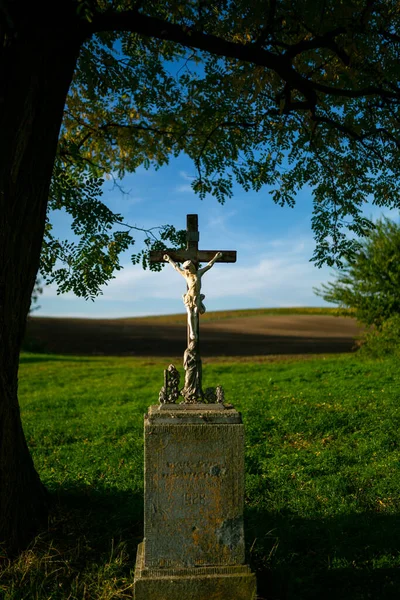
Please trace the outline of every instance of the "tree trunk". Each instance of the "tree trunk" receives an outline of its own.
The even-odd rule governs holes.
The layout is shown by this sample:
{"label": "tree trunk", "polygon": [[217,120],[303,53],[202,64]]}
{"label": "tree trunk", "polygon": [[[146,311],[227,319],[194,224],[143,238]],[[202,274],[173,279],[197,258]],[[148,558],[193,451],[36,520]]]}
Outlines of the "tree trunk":
{"label": "tree trunk", "polygon": [[63,20],[60,16],[54,28],[49,27],[40,13],[32,23],[35,14],[30,12],[29,23],[25,12],[22,25],[18,28],[21,19],[18,15],[0,47],[1,72],[0,77],[4,88],[0,90],[0,362],[0,540],[8,550],[15,551],[23,547],[45,522],[47,513],[47,494],[36,472],[23,433],[17,396],[19,355],[33,288],[38,268],[44,229],[49,188],[59,132],[65,102],[82,40],[62,23],[63,30],[57,30]]}

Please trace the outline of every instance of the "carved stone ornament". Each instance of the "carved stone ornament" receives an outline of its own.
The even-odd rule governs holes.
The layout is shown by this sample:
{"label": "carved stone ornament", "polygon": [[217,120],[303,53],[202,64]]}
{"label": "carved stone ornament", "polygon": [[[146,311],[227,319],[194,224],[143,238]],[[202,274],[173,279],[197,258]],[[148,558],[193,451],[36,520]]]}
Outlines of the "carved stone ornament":
{"label": "carved stone ornament", "polygon": [[204,395],[204,399],[206,403],[215,404],[225,404],[225,395],[222,386],[218,385],[216,388],[210,387],[206,388]]}
{"label": "carved stone ornament", "polygon": [[203,398],[202,383],[202,364],[198,349],[198,345],[194,339],[189,344],[189,345],[184,354],[183,364],[185,371],[185,385],[181,392],[181,394],[187,403],[196,403],[198,400]]}
{"label": "carved stone ornament", "polygon": [[180,375],[178,371],[173,364],[170,364],[166,370],[164,370],[164,385],[161,389],[159,395],[159,400],[160,404],[171,403],[176,403],[180,395],[179,387],[180,381]]}

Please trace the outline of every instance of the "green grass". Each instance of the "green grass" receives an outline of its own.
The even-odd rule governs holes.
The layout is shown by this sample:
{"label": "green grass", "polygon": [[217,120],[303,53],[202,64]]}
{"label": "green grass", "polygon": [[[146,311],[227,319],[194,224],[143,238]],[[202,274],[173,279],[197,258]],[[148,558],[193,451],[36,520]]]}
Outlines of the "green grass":
{"label": "green grass", "polygon": [[[399,598],[400,581],[400,376],[395,360],[365,361],[353,355],[274,362],[208,361],[204,369],[204,386],[223,384],[227,398],[242,413],[246,431],[246,473],[245,526],[248,557],[257,578],[260,598],[271,600],[318,600],[322,598],[352,600]],[[136,548],[143,535],[143,414],[149,404],[156,403],[164,369],[168,361],[131,358],[82,358],[26,354],[22,356],[19,387],[24,427],[35,464],[54,501],[49,526],[19,558],[5,563],[0,573],[0,598],[4,600],[106,600],[131,597]]]}

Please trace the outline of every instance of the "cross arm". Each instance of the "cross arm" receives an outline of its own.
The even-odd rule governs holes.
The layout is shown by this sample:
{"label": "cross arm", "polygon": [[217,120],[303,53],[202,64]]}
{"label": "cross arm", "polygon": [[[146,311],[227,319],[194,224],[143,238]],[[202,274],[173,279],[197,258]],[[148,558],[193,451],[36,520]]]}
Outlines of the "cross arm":
{"label": "cross arm", "polygon": [[[192,260],[196,262],[209,262],[216,254],[219,250],[206,250],[192,251],[184,249],[186,250],[174,250],[154,251],[150,251],[150,262],[167,262],[162,258],[167,253],[173,261],[182,263],[187,260]],[[236,262],[237,252],[228,250],[225,251],[221,250],[222,256],[217,259],[216,262],[221,263],[232,263]]]}

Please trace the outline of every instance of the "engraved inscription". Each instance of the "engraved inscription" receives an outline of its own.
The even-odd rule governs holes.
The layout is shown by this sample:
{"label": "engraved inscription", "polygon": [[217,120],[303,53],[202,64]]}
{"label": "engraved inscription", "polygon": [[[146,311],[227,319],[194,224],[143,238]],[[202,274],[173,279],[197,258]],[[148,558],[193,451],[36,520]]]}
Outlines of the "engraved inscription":
{"label": "engraved inscription", "polygon": [[224,465],[218,464],[214,462],[200,461],[182,461],[178,462],[167,462],[161,473],[161,478],[182,478],[205,479],[225,476],[227,469]]}
{"label": "engraved inscription", "polygon": [[206,496],[205,494],[195,493],[185,493],[184,495],[183,493],[184,504],[187,505],[206,505]]}

